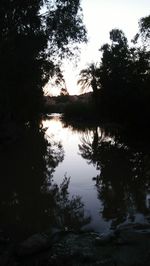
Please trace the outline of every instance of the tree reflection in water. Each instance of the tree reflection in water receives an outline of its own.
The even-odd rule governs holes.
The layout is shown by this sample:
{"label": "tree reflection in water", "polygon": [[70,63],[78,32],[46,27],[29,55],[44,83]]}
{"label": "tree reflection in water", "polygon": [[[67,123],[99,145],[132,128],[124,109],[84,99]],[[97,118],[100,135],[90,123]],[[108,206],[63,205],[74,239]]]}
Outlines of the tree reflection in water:
{"label": "tree reflection in water", "polygon": [[54,142],[52,139],[48,142],[44,136],[44,131],[36,128],[29,128],[24,131],[24,138],[10,148],[9,146],[0,151],[1,172],[0,185],[0,229],[6,231],[8,235],[17,239],[22,239],[34,233],[44,231],[49,229],[53,226],[62,228],[66,227],[70,228],[79,229],[84,225],[90,222],[90,217],[86,217],[84,214],[84,207],[80,197],[75,197],[69,198],[68,188],[70,179],[65,177],[61,185],[59,187],[53,180],[53,174],[57,165],[64,159],[64,151],[61,143]]}
{"label": "tree reflection in water", "polygon": [[96,168],[100,170],[100,175],[94,178],[98,193],[98,197],[103,204],[102,216],[106,221],[112,220],[112,228],[127,220],[134,222],[137,216],[136,214],[140,213],[148,217],[150,208],[149,204],[150,170],[149,165],[150,157],[148,153],[140,148],[134,148],[126,144],[117,131],[115,133],[108,127],[106,128],[95,128],[92,133],[92,136],[89,132],[85,133],[79,146],[80,153],[83,158],[87,160],[88,163],[96,166]]}

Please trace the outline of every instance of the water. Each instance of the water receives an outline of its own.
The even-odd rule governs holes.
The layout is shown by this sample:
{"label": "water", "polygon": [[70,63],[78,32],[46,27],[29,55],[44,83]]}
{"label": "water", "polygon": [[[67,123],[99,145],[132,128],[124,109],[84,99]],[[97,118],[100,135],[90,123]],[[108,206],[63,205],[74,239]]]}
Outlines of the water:
{"label": "water", "polygon": [[100,174],[100,170],[97,170],[97,167],[90,164],[82,157],[79,149],[79,145],[82,145],[83,136],[84,137],[88,136],[88,139],[91,144],[93,136],[93,130],[84,131],[86,132],[74,130],[70,127],[64,127],[59,116],[56,115],[51,117],[52,118],[43,122],[43,126],[48,128],[46,132],[46,138],[49,139],[53,138],[56,142],[60,142],[63,147],[65,156],[63,161],[57,166],[53,175],[53,179],[59,184],[60,184],[65,176],[70,177],[70,181],[69,188],[70,195],[79,195],[84,203],[84,209],[87,214],[91,216],[91,223],[86,227],[102,232],[108,230],[110,222],[105,220],[101,218],[102,203],[98,200],[97,189],[92,179]]}
{"label": "water", "polygon": [[137,145],[132,147],[118,131],[111,127],[98,127],[97,125],[69,124],[65,124],[59,115],[53,114],[42,121],[44,130],[29,128],[25,131],[24,136],[20,141],[11,146],[7,146],[0,151],[1,172],[0,183],[0,235],[2,231],[12,238],[23,239],[35,233],[50,230],[51,227],[58,227],[62,229],[76,229],[74,230],[87,229],[94,230],[101,233],[106,232],[115,228],[121,223],[150,221],[150,157],[148,145]]}
{"label": "water", "polygon": [[147,152],[141,151],[141,147],[136,149],[129,146],[115,134],[111,134],[111,130],[93,125],[89,128],[80,125],[80,127],[72,125],[65,126],[61,120],[60,116],[52,115],[49,120],[43,122],[44,127],[48,128],[46,132],[46,138],[53,136],[55,140],[61,142],[64,150],[64,160],[57,166],[53,175],[54,180],[59,184],[61,183],[65,175],[70,177],[69,191],[72,196],[78,194],[81,198],[84,205],[85,212],[89,214],[91,218],[90,223],[86,225],[86,227],[102,233],[115,228],[121,223],[134,222],[144,222],[149,216],[149,192],[150,194],[149,185],[149,158]]}

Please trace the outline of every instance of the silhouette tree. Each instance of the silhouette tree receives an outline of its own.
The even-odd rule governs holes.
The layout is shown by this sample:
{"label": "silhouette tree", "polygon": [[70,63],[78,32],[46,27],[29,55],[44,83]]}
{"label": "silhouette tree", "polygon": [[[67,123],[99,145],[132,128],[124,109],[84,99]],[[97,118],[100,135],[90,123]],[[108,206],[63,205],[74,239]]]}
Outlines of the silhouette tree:
{"label": "silhouette tree", "polygon": [[55,62],[58,57],[68,56],[72,55],[71,45],[75,47],[75,43],[87,40],[86,39],[86,32],[82,22],[81,10],[80,5],[80,1],[76,0],[71,1],[65,0],[54,1],[32,0],[23,1],[15,0],[0,1],[0,16],[1,20],[0,27],[0,107],[0,120],[14,119],[14,120],[22,123],[33,120],[36,115],[42,111],[42,105],[43,87],[50,77],[57,73],[58,67]]}
{"label": "silhouette tree", "polygon": [[[101,105],[100,107],[101,113],[109,119],[120,123],[137,126],[139,124],[139,120],[144,125],[149,119],[148,100],[149,102],[150,96],[148,86],[150,75],[149,65],[150,55],[149,51],[144,47],[129,47],[127,39],[122,31],[117,29],[115,29],[110,32],[110,36],[111,44],[106,44],[101,47],[102,56],[100,68],[99,72],[100,78],[100,84],[101,88],[100,101]],[[145,118],[143,121],[143,116]]]}
{"label": "silhouette tree", "polygon": [[128,94],[129,67],[130,61],[130,54],[128,45],[127,40],[123,32],[117,29],[113,29],[110,33],[111,44],[106,44],[101,47],[100,51],[102,52],[102,56],[100,70],[101,97],[101,102],[106,112],[110,118],[116,119],[120,114],[124,105],[125,99]]}
{"label": "silhouette tree", "polygon": [[95,98],[95,100],[98,95],[98,90],[100,89],[99,84],[99,70],[96,64],[92,63],[85,69],[81,70],[80,74],[79,75],[80,77],[77,83],[80,85],[81,85],[81,91],[85,91],[89,89],[91,87],[93,91],[93,95]]}
{"label": "silhouette tree", "polygon": [[150,35],[150,15],[145,17],[144,17],[140,19],[139,24],[139,34],[136,35],[136,40],[139,36],[140,34],[144,42],[144,44],[149,45]]}

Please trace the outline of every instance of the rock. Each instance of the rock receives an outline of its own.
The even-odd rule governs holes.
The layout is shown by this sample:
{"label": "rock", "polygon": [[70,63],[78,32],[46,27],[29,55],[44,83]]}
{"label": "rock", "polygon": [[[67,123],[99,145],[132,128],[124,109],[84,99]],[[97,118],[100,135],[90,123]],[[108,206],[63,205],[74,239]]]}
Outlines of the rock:
{"label": "rock", "polygon": [[[96,265],[101,266],[129,266],[138,265],[142,266],[149,265],[150,255],[149,250],[150,244],[149,229],[149,225],[137,224],[129,224],[118,227],[114,233],[102,234],[91,232],[86,232],[78,233],[58,230],[57,228],[52,230],[44,234],[38,234],[34,235],[19,245],[17,253],[20,257],[16,257],[17,266],[22,266],[22,262],[25,260],[27,264],[24,265],[36,265],[41,266],[45,265],[50,266],[56,265],[58,266],[62,265],[71,266],[85,266],[83,265],[92,266]],[[33,255],[26,258],[25,255]],[[7,265],[16,266],[13,263]],[[41,251],[45,252],[38,254]],[[6,256],[3,257],[5,260]],[[35,264],[31,263],[35,262]]]}
{"label": "rock", "polygon": [[12,260],[11,259],[13,256],[15,248],[15,246],[12,242],[4,251],[3,249],[3,252],[0,257],[0,266],[3,266],[12,265],[8,263]]}
{"label": "rock", "polygon": [[116,265],[114,261],[111,259],[106,259],[96,262],[96,265],[99,266],[115,266]]}
{"label": "rock", "polygon": [[54,227],[52,227],[50,232],[47,233],[52,235],[50,236],[54,236],[54,235],[62,232],[62,230],[58,228]]}
{"label": "rock", "polygon": [[108,234],[102,234],[96,237],[95,240],[96,244],[99,245],[104,245],[109,243],[113,241],[111,240],[113,240],[115,236],[114,233],[110,233]]}
{"label": "rock", "polygon": [[126,224],[124,225],[120,225],[115,232],[116,236],[116,238],[115,243],[120,245],[133,244],[138,244],[143,241],[145,241],[145,239],[150,237],[150,225],[148,224]]}
{"label": "rock", "polygon": [[51,238],[47,235],[43,233],[41,234],[36,234],[32,236],[20,244],[17,251],[17,255],[20,256],[31,255],[37,253],[50,247],[52,242],[51,243]]}
{"label": "rock", "polygon": [[113,242],[117,245],[129,245],[130,242],[125,239],[120,237],[121,238],[118,238]]}
{"label": "rock", "polygon": [[116,230],[116,232],[118,232],[124,230],[150,230],[150,224],[148,223],[141,223],[143,224],[139,223],[130,223],[128,224],[123,224],[118,226]]}
{"label": "rock", "polygon": [[11,241],[10,240],[9,238],[1,237],[0,238],[0,244],[7,244]]}

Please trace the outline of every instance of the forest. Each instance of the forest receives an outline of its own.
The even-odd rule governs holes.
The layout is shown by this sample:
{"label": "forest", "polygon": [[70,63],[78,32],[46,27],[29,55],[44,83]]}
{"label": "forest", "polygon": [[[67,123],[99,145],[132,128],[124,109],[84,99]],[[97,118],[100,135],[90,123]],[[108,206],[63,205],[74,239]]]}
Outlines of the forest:
{"label": "forest", "polygon": [[[62,58],[67,57],[72,58],[80,42],[87,42],[87,33],[82,21],[82,15],[79,1],[45,1],[39,0],[27,1],[1,1],[0,12],[1,21],[0,26],[0,57],[1,61],[0,70],[0,115],[1,127],[6,124],[15,124],[19,125],[29,123],[34,123],[41,115],[44,111],[44,95],[43,88],[50,78],[57,77],[58,82],[64,78],[61,72],[61,62]],[[79,114],[84,117],[101,121],[112,121],[123,125],[139,127],[145,128],[149,128],[150,114],[149,106],[150,96],[150,91],[149,87],[150,79],[150,52],[149,48],[150,32],[150,15],[139,19],[139,31],[133,38],[131,45],[122,30],[118,29],[112,29],[109,34],[111,43],[107,43],[100,47],[101,57],[97,63],[92,63],[80,72],[78,83],[81,87],[81,91],[85,93],[89,85],[92,89],[93,93],[92,99],[88,104],[66,105],[65,112],[66,116],[74,114],[74,117]]]}
{"label": "forest", "polygon": [[88,81],[93,89],[93,98],[98,108],[100,116],[105,117],[111,120],[129,124],[133,123],[148,126],[150,115],[149,107],[150,93],[149,89],[150,75],[150,52],[149,48],[150,28],[150,16],[140,19],[139,26],[139,32],[132,41],[133,45],[130,47],[127,39],[122,31],[118,29],[114,29],[110,31],[110,38],[111,44],[105,44],[99,49],[102,53],[101,62],[97,65],[92,64],[86,69],[82,70],[80,74],[81,78],[78,82],[82,84],[84,89]]}
{"label": "forest", "polygon": [[43,88],[50,78],[56,75],[61,78],[61,75],[59,65],[60,60],[65,56],[71,57],[78,43],[86,40],[86,31],[82,21],[80,5],[80,1],[77,0],[69,1],[29,0],[25,1],[15,0],[2,0],[0,3],[0,85],[0,124],[12,122],[20,125],[29,122],[33,123],[42,112],[43,100]]}
{"label": "forest", "polygon": [[92,63],[87,66],[87,68],[81,70],[78,81],[82,92],[85,92],[90,86],[92,88],[93,94],[91,102],[87,105],[78,102],[78,109],[75,103],[73,107],[68,105],[65,111],[66,117],[76,116],[75,114],[79,115],[81,110],[81,115],[85,118],[95,119],[102,122],[112,122],[120,124],[130,129],[137,129],[148,130],[150,121],[150,112],[149,108],[150,96],[150,49],[149,51],[150,45],[149,41],[150,39],[150,16],[139,19],[139,32],[134,36],[130,43],[130,44],[122,30],[118,29],[112,29],[109,34],[110,38],[110,42],[105,44],[101,47],[100,46],[101,57],[97,63]]}

